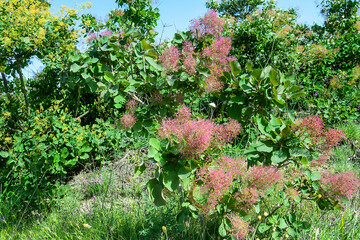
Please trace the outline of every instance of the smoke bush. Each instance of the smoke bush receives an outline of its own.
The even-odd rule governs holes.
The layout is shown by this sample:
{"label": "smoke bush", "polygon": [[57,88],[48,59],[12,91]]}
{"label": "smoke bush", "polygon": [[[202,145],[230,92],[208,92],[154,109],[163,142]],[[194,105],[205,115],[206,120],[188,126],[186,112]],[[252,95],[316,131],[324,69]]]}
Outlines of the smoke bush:
{"label": "smoke bush", "polygon": [[334,199],[339,199],[337,198],[343,197],[349,199],[353,198],[352,197],[357,191],[360,186],[360,182],[354,172],[347,172],[335,174],[333,174],[325,170],[322,174],[322,178],[320,181],[324,187],[328,196]]}
{"label": "smoke bush", "polygon": [[180,152],[186,157],[194,157],[199,156],[207,150],[211,146],[217,147],[218,145],[222,145],[230,141],[239,134],[241,127],[239,123],[233,120],[230,120],[230,125],[220,126],[216,126],[214,122],[202,119],[196,120],[191,120],[191,113],[189,108],[182,106],[178,111],[174,119],[166,119],[161,124],[159,133],[160,139],[168,138],[174,142],[174,137],[181,142]]}
{"label": "smoke bush", "polygon": [[177,71],[179,67],[178,68],[178,64],[180,55],[180,53],[176,46],[172,46],[170,47],[165,49],[162,54],[159,58],[160,61],[168,71],[173,72]]}
{"label": "smoke bush", "polygon": [[299,138],[308,138],[314,146],[316,146],[320,152],[326,153],[331,152],[333,148],[339,144],[341,140],[345,138],[345,134],[341,130],[331,129],[325,130],[323,122],[320,116],[316,115],[312,116],[308,116],[301,120],[301,122],[295,125],[293,129],[299,133]]}
{"label": "smoke bush", "polygon": [[121,124],[124,129],[131,129],[134,125],[136,123],[136,119],[134,115],[131,113],[125,113],[120,120]]}
{"label": "smoke bush", "polygon": [[202,37],[206,35],[211,35],[217,37],[219,37],[222,33],[224,28],[225,22],[223,19],[219,18],[218,14],[213,10],[209,10],[205,15],[203,18],[191,20],[191,24],[190,29],[194,36],[198,37]]}

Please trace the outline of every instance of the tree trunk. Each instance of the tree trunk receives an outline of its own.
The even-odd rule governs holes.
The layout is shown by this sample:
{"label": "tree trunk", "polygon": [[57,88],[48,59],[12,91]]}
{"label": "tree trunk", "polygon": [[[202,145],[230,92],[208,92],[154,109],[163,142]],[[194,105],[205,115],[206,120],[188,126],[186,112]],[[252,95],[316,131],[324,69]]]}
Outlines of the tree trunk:
{"label": "tree trunk", "polygon": [[4,86],[5,92],[7,96],[8,100],[9,100],[11,96],[10,95],[8,88],[7,80],[6,77],[5,73],[2,72],[1,74],[2,76]]}
{"label": "tree trunk", "polygon": [[21,68],[20,63],[21,62],[17,61],[18,71],[21,83],[21,90],[24,96],[25,104],[26,104],[27,114],[30,115],[30,110],[29,103],[26,90],[25,87],[24,80]]}

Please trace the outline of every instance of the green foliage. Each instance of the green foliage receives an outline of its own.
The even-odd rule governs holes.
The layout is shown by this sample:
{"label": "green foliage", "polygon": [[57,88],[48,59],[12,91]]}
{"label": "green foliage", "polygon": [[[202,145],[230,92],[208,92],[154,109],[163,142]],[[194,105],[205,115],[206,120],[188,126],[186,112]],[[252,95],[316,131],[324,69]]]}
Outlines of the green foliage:
{"label": "green foliage", "polygon": [[312,146],[298,138],[291,128],[295,124],[291,120],[285,121],[279,118],[272,117],[270,121],[268,121],[261,117],[256,118],[256,122],[261,135],[259,136],[258,140],[252,143],[244,153],[247,155],[248,163],[250,165],[255,165],[260,162],[266,165],[274,164],[280,167],[289,162],[291,162],[298,166],[303,164],[307,165],[309,161],[317,160],[318,156]]}
{"label": "green foliage", "polygon": [[260,8],[265,2],[265,0],[249,0],[245,1],[241,0],[223,0],[219,3],[215,0],[211,0],[206,3],[206,4],[208,8],[216,10],[219,14],[224,15],[232,16],[237,18],[244,19],[248,14],[253,12],[255,10]]}
{"label": "green foliage", "polygon": [[[358,95],[358,77],[359,73],[358,64],[358,34],[360,21],[356,13],[359,6],[359,1],[331,1],[323,0],[319,5],[323,14],[327,17],[323,26],[316,25],[308,26],[296,23],[297,16],[294,9],[283,10],[277,8],[273,1],[264,4],[260,11],[256,8],[258,1],[221,1],[221,4],[211,0],[208,5],[230,19],[227,29],[227,35],[232,37],[233,54],[237,57],[241,65],[245,65],[246,61],[251,60],[257,69],[270,65],[288,74],[298,72],[297,84],[303,86],[307,96],[307,102],[290,101],[290,105],[297,110],[307,110],[313,114],[321,113],[328,122],[333,123],[345,120],[353,120],[358,118],[359,112],[357,108],[359,102]],[[244,14],[243,9],[249,9]]]}
{"label": "green foliage", "polygon": [[98,199],[99,197],[104,195],[107,193],[110,183],[111,178],[111,174],[107,169],[103,168],[101,169],[102,170],[96,171],[86,180],[84,184],[86,189],[85,194],[87,198],[94,198],[94,200]]}
{"label": "green foliage", "polygon": [[357,17],[358,10],[360,6],[360,2],[357,0],[350,0],[346,1],[336,0],[322,0],[319,5],[321,8],[321,13],[325,16],[326,20],[325,23],[325,27],[329,32],[333,34],[339,31],[343,34],[343,30],[349,28],[353,23],[353,22]]}
{"label": "green foliage", "polygon": [[248,60],[252,61],[256,68],[263,68],[270,65],[284,72],[289,73],[297,71],[297,59],[294,59],[295,47],[301,40],[301,36],[304,26],[296,25],[296,21],[297,15],[294,9],[285,10],[276,8],[275,3],[268,3],[264,5],[261,11],[257,10],[252,10],[242,17],[237,17],[236,14],[230,14],[229,18],[232,19],[228,27],[227,33],[233,40],[232,44],[233,48],[231,54],[237,57],[241,65],[245,65]]}
{"label": "green foliage", "polygon": [[108,123],[102,122],[98,125],[93,125],[91,131],[88,126],[81,126],[80,119],[74,119],[66,111],[60,109],[57,101],[53,106],[45,110],[38,110],[30,117],[22,123],[22,128],[15,131],[10,139],[8,139],[1,153],[1,165],[2,187],[1,197],[2,201],[9,201],[12,207],[16,208],[24,204],[31,205],[33,209],[40,205],[47,205],[52,198],[62,193],[55,192],[56,186],[58,186],[70,176],[80,170],[82,166],[89,164],[99,166],[108,162],[107,157],[115,152],[113,149],[117,149],[122,142],[123,135],[114,129],[112,125]]}
{"label": "green foliage", "polygon": [[267,116],[273,109],[277,109],[276,114],[287,112],[287,103],[289,100],[299,98],[305,94],[301,87],[295,85],[295,75],[285,75],[269,66],[263,69],[253,69],[251,61],[246,64],[248,74],[236,74],[233,70],[233,77],[231,77],[231,85],[237,87],[228,92],[227,91],[228,103],[228,113],[230,117],[241,122],[244,127],[247,127],[256,115]]}
{"label": "green foliage", "polygon": [[152,3],[151,5],[152,0],[116,0],[116,1],[120,7],[125,7],[123,14],[123,18],[126,20],[125,24],[127,24],[131,27],[136,27],[140,28],[142,32],[152,38],[157,34],[153,29],[156,27],[158,20],[160,16],[158,8],[153,8]]}
{"label": "green foliage", "polygon": [[[310,224],[294,213],[289,214],[290,209],[300,204],[304,201],[315,201],[321,209],[331,209],[339,203],[334,199],[323,197],[323,191],[320,186],[321,174],[310,167],[310,161],[318,161],[318,155],[308,141],[299,137],[292,129],[294,122],[273,117],[269,122],[263,117],[259,116],[255,122],[259,130],[260,136],[249,147],[244,153],[247,157],[248,166],[261,165],[271,165],[282,171],[287,177],[283,184],[278,186],[276,193],[263,191],[256,206],[266,205],[268,198],[274,194],[279,197],[277,207],[268,210],[273,214],[264,213],[264,221],[259,217],[258,221],[252,220],[250,224],[258,228],[257,236],[278,238],[288,235],[297,238],[301,232],[310,230]],[[261,210],[250,211],[242,208],[238,205],[236,196],[244,183],[242,179],[238,178],[232,187],[222,197],[216,205],[216,209],[205,214],[202,211],[201,206],[207,203],[209,195],[201,189],[202,182],[198,183],[196,174],[205,163],[204,159],[186,158],[178,154],[179,143],[172,143],[167,139],[160,141],[155,138],[150,138],[151,147],[148,154],[149,160],[157,163],[158,167],[154,178],[148,181],[147,187],[149,192],[149,199],[159,206],[166,205],[164,194],[165,190],[172,192],[180,191],[180,195],[184,197],[182,204],[184,214],[194,218],[201,216],[208,218],[209,216],[219,220],[218,225],[220,236],[226,237],[232,228],[227,216],[234,212],[240,212],[242,217],[246,219],[255,219]],[[137,174],[142,173],[145,169],[144,164],[137,168]],[[288,192],[288,188],[298,192],[295,198]],[[276,213],[280,208],[284,208],[283,212]],[[299,172],[294,177],[292,171]],[[216,151],[210,154],[215,155]]]}

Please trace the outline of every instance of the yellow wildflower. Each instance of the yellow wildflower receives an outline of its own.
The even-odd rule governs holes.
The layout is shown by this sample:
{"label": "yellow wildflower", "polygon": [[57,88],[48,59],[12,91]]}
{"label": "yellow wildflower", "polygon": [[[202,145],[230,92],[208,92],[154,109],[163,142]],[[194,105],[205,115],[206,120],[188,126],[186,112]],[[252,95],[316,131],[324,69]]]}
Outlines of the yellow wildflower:
{"label": "yellow wildflower", "polygon": [[11,113],[9,112],[4,112],[3,114],[5,118],[7,118],[11,116]]}
{"label": "yellow wildflower", "polygon": [[5,45],[10,45],[11,43],[11,39],[7,37],[5,37],[4,36],[3,41]]}
{"label": "yellow wildflower", "polygon": [[91,228],[91,226],[89,224],[85,223],[82,225],[86,228]]}

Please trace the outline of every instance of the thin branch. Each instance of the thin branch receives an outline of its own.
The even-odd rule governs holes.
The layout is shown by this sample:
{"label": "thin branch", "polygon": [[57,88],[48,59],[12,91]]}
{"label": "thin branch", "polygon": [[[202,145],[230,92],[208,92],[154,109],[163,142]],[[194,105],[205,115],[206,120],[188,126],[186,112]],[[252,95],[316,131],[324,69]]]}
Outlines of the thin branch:
{"label": "thin branch", "polygon": [[133,98],[140,103],[144,105],[145,103],[140,99],[133,93],[131,93],[127,92],[127,94],[131,96]]}
{"label": "thin branch", "polygon": [[28,99],[27,94],[25,87],[24,79],[23,76],[19,60],[17,60],[17,69],[18,67],[17,71],[18,71],[21,83],[21,90],[24,96],[24,98],[26,106],[27,111],[27,115],[30,115],[30,108]]}
{"label": "thin branch", "polygon": [[74,119],[76,120],[80,119],[85,116],[90,112],[88,111],[86,111],[86,112],[79,116]]}

